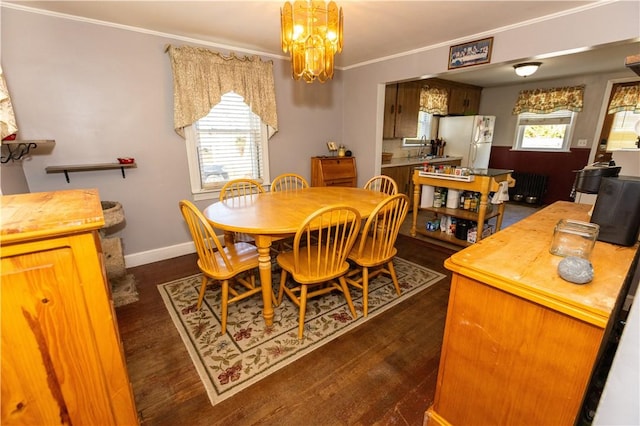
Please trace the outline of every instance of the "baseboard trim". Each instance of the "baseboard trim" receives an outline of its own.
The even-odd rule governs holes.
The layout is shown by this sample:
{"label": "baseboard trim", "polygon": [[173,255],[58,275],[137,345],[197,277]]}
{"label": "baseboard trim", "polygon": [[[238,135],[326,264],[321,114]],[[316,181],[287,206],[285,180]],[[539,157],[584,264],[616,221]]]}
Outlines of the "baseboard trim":
{"label": "baseboard trim", "polygon": [[125,260],[125,264],[127,268],[134,267],[146,264],[164,260],[185,255],[195,253],[195,245],[191,242],[184,243],[175,245],[127,255],[124,256]]}

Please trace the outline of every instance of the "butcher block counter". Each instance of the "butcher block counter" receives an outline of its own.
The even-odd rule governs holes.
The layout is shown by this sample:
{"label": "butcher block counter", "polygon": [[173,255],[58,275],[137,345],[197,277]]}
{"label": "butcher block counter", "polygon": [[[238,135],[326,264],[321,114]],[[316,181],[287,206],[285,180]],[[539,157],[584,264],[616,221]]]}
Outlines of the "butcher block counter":
{"label": "butcher block counter", "polygon": [[589,284],[579,285],[568,282],[558,276],[557,267],[562,258],[549,253],[555,225],[561,219],[589,221],[588,211],[592,206],[565,202],[557,202],[477,243],[456,253],[445,261],[445,267],[453,272],[435,399],[425,416],[425,425],[503,424],[539,424],[572,425],[576,422],[592,374],[623,302],[629,281],[626,277],[639,246],[625,247],[597,241],[590,258],[594,269],[594,278]]}
{"label": "butcher block counter", "polygon": [[86,189],[1,196],[1,327],[2,336],[1,359],[1,413],[0,424],[15,425],[29,424],[34,425],[72,424],[79,425],[137,425],[138,419],[111,297],[111,290],[106,278],[102,251],[98,231],[105,223],[97,189]]}

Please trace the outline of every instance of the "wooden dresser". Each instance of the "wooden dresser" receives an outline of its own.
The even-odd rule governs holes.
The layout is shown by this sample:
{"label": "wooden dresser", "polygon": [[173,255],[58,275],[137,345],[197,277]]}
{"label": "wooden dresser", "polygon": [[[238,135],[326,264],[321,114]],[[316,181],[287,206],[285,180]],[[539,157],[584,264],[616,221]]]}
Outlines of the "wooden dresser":
{"label": "wooden dresser", "polygon": [[626,276],[638,246],[626,247],[597,242],[591,256],[594,272],[593,282],[579,286],[563,280],[557,275],[557,266],[562,258],[549,254],[555,224],[562,218],[589,221],[587,213],[591,206],[566,202],[558,202],[455,254],[445,261],[445,265],[453,274],[434,403],[425,414],[425,425],[466,425],[475,424],[498,425],[576,425],[589,382],[625,296]]}
{"label": "wooden dresser", "polygon": [[137,425],[138,420],[108,283],[106,279],[103,257],[98,231],[105,223],[97,190],[71,190],[63,191],[1,196],[2,224],[0,236],[1,250],[1,299],[2,343],[1,424]]}
{"label": "wooden dresser", "polygon": [[355,157],[311,157],[311,186],[334,186],[357,187],[357,174]]}

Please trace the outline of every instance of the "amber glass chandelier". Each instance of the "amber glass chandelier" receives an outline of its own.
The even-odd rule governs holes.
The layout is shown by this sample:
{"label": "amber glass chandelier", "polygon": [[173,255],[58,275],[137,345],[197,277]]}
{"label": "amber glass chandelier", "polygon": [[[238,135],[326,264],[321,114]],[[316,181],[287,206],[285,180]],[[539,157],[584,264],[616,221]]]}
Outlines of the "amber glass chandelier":
{"label": "amber glass chandelier", "polygon": [[291,52],[292,72],[294,80],[304,79],[308,84],[316,80],[323,82],[333,78],[334,66],[334,55],[342,51],[343,37],[343,19],[342,8],[338,8],[335,2],[331,1],[327,4],[323,1],[309,0],[300,0],[292,2],[286,2],[281,10],[281,23],[282,31],[281,36],[283,52]]}

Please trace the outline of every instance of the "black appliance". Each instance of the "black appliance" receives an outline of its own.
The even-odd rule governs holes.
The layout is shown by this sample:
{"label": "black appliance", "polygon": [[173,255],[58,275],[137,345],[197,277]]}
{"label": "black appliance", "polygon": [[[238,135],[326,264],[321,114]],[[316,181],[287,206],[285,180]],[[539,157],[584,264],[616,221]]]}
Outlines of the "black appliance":
{"label": "black appliance", "polygon": [[625,176],[602,178],[599,187],[598,194],[591,218],[591,222],[600,225],[598,240],[625,246],[633,246],[638,240],[640,229],[640,177]]}
{"label": "black appliance", "polygon": [[617,177],[621,169],[621,166],[615,166],[614,162],[610,163],[595,163],[591,166],[586,167],[580,170],[574,171],[577,173],[575,181],[574,190],[578,192],[597,195],[602,178],[607,177]]}

